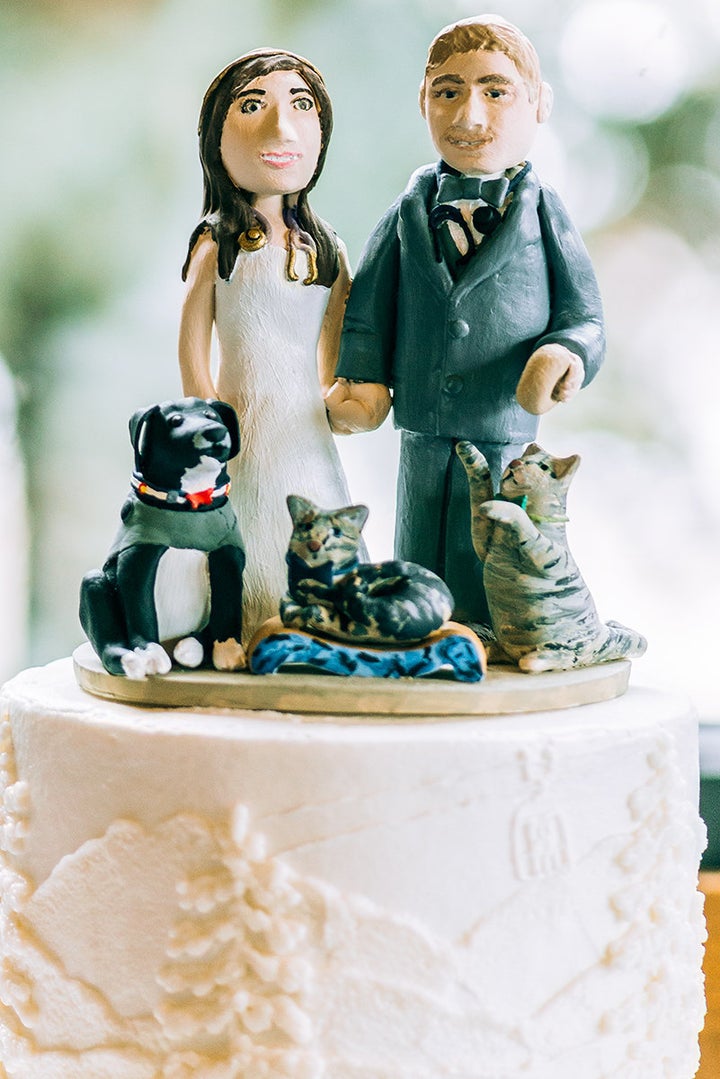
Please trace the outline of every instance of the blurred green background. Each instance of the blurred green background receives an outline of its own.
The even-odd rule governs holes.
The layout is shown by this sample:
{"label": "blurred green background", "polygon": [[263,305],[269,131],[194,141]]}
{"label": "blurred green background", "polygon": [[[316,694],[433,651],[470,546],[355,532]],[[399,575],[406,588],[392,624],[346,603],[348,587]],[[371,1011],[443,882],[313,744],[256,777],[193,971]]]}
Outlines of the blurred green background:
{"label": "blurred green background", "polygon": [[[181,297],[180,266],[202,202],[195,124],[204,90],[219,68],[250,48],[271,44],[305,54],[323,70],[335,107],[335,135],[312,204],[344,237],[354,266],[370,229],[416,167],[434,157],[416,101],[429,39],[448,21],[478,13],[472,4],[434,0],[287,0],[112,0],[4,0],[0,13],[0,236],[0,355],[0,467],[5,487],[0,502],[0,675],[65,654],[82,639],[76,611],[80,576],[104,560],[128,485],[131,457],[126,420],[136,408],[179,393],[175,342]],[[581,452],[583,464],[570,497],[570,541],[602,615],[640,628],[652,642],[635,678],[689,690],[706,718],[720,718],[715,672],[718,644],[720,501],[715,434],[720,393],[720,8],[716,0],[628,0],[507,0],[500,9],[534,40],[557,103],[532,155],[537,172],[564,197],[592,252],[606,306],[610,346],[605,367],[592,387],[542,420],[540,442],[555,454]],[[367,533],[372,557],[390,557],[397,438],[388,422],[378,433],[339,441],[353,496],[372,508]],[[17,407],[17,439],[13,438],[13,401]]]}

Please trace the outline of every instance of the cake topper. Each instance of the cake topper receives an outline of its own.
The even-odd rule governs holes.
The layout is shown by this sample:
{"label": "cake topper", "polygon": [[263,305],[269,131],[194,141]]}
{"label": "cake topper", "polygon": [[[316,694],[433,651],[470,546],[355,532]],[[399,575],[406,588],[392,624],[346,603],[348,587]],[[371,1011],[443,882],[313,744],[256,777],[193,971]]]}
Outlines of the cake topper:
{"label": "cake topper", "polygon": [[581,460],[577,455],[562,459],[554,458],[536,444],[530,444],[519,458],[510,462],[502,476],[499,495],[494,496],[489,466],[481,452],[469,442],[458,442],[457,454],[468,473],[472,513],[472,537],[477,557],[481,561],[492,626],[501,653],[491,657],[509,659],[527,673],[564,670],[643,655],[648,644],[640,634],[615,622],[601,623],[591,595],[570,553],[566,533],[566,502],[568,488]]}
{"label": "cake topper", "polygon": [[[180,326],[179,357],[185,393],[228,400],[238,411],[243,449],[231,468],[234,504],[248,556],[244,595],[244,631],[246,640],[260,623],[275,613],[286,584],[287,494],[299,489],[323,504],[346,504],[350,500],[322,396],[332,383],[349,275],[346,253],[334,232],[311,211],[307,196],[321,173],[332,128],[332,106],[321,75],[310,62],[286,50],[258,49],[233,62],[216,77],[205,94],[199,121],[200,154],[204,179],[203,215],[191,238],[183,274],[187,287]],[[214,330],[219,344],[219,367],[215,381],[211,372],[211,341]]]}
{"label": "cake topper", "polygon": [[189,397],[138,410],[130,420],[130,433],[135,455],[131,491],[121,510],[121,524],[103,568],[86,574],[81,584],[80,623],[108,673],[138,679],[170,672],[171,659],[161,642],[171,641],[174,660],[191,669],[209,661],[218,670],[238,670],[246,665],[241,643],[244,552],[235,514],[228,499],[229,481],[226,465],[239,451],[239,431],[234,409],[224,402]]}
{"label": "cake topper", "polygon": [[329,397],[331,422],[337,431],[369,429],[387,406],[390,386],[395,425],[402,431],[395,551],[397,558],[415,561],[438,573],[448,584],[456,600],[455,618],[485,624],[489,617],[471,541],[467,481],[453,448],[457,439],[469,439],[482,449],[496,485],[504,468],[536,434],[539,414],[557,402],[570,400],[596,373],[605,351],[601,301],[586,249],[555,192],[540,182],[527,159],[537,130],[550,114],[553,93],[541,77],[536,50],[519,29],[497,16],[484,14],[448,26],[431,42],[419,103],[440,160],[415,172],[405,191],[379,223],[366,246],[348,301],[336,385]]}

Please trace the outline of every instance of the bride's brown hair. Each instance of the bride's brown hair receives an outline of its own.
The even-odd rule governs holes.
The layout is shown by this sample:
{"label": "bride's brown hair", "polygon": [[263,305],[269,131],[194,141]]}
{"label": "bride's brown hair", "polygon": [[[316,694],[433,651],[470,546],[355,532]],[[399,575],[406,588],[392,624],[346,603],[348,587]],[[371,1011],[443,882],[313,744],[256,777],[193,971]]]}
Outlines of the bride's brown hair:
{"label": "bride's brown hair", "polygon": [[314,214],[308,203],[308,193],[314,186],[322,170],[332,129],[332,106],[322,76],[310,62],[295,54],[283,50],[259,49],[235,60],[216,77],[206,92],[201,109],[198,129],[204,186],[203,216],[191,236],[182,275],[186,279],[192,253],[200,235],[209,231],[218,246],[218,274],[226,280],[230,277],[238,255],[238,241],[241,234],[252,228],[266,229],[266,222],[252,207],[253,192],[241,190],[233,184],[222,161],[220,150],[221,135],[227,113],[238,92],[255,79],[279,70],[297,71],[306,83],[315,101],[321,130],[321,147],[315,170],[307,186],[298,194],[295,206],[286,205],[284,213],[290,229],[298,229],[310,237],[316,249],[317,265],[317,283],[331,286],[338,274],[339,266],[337,239],[330,227]]}

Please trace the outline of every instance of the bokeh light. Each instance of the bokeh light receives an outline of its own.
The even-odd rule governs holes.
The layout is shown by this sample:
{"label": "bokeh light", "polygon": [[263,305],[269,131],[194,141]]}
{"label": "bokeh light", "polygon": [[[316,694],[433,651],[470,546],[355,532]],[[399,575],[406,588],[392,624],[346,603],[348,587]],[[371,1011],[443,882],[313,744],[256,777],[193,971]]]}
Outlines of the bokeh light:
{"label": "bokeh light", "polygon": [[565,79],[573,96],[593,115],[622,120],[647,121],[658,116],[668,109],[688,85],[689,71],[688,49],[679,27],[659,5],[641,0],[612,0],[608,3],[599,1],[582,7],[571,16],[562,37],[560,55]]}
{"label": "bokeh light", "polygon": [[565,131],[563,139],[546,139],[539,148],[543,152],[533,156],[533,162],[544,179],[560,191],[575,223],[583,233],[601,228],[631,213],[643,197],[648,181],[650,166],[647,148],[642,139],[633,130],[601,129],[582,117]]}

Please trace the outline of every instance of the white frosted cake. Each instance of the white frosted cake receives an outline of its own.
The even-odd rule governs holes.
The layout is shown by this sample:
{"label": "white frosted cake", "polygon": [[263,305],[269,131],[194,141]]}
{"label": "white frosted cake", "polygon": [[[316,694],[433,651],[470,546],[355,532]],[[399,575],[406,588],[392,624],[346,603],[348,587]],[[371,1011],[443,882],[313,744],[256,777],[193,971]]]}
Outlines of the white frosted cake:
{"label": "white frosted cake", "polygon": [[705,834],[697,812],[697,731],[693,717],[683,700],[632,687],[619,700],[536,714],[453,719],[302,716],[261,711],[141,708],[97,699],[77,687],[69,659],[19,674],[3,691],[2,740],[0,1075],[15,1079],[665,1079],[692,1079],[698,1063],[697,1036],[704,1014],[701,967],[704,926],[696,872]]}

